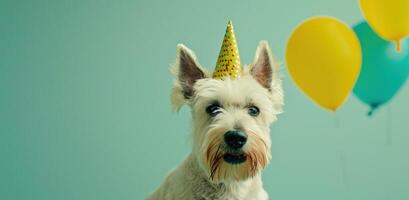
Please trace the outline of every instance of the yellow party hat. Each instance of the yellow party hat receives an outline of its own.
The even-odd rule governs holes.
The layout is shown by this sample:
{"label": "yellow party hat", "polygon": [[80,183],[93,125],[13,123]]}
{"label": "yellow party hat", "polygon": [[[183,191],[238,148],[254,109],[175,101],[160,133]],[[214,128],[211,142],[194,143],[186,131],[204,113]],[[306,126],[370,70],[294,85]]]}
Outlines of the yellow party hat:
{"label": "yellow party hat", "polygon": [[239,78],[242,72],[241,70],[239,53],[234,32],[232,22],[229,20],[226,31],[220,52],[217,61],[213,76],[214,79],[223,79],[227,77],[231,79]]}

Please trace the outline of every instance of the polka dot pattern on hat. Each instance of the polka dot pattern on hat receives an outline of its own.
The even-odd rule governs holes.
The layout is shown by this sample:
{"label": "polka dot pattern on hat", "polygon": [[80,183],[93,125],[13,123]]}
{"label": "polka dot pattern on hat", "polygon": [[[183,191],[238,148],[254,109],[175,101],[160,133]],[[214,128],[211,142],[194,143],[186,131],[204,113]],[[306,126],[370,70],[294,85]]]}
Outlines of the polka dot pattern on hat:
{"label": "polka dot pattern on hat", "polygon": [[229,21],[223,41],[222,45],[213,75],[213,79],[224,79],[229,76],[232,80],[240,77],[242,72],[240,65],[240,58],[236,40],[233,28],[232,22]]}

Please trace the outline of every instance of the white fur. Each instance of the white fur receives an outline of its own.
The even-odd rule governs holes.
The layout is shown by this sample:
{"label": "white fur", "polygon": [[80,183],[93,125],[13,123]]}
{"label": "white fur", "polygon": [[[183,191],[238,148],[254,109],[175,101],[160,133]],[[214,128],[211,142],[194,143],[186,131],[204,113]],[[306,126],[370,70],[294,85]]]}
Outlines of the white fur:
{"label": "white fur", "polygon": [[[192,152],[181,165],[170,173],[160,187],[148,197],[148,200],[169,200],[206,199],[241,200],[245,199],[264,200],[269,198],[262,186],[261,171],[268,163],[271,158],[270,149],[271,145],[270,134],[270,124],[276,120],[276,115],[282,112],[283,100],[283,94],[280,80],[267,42],[261,41],[257,50],[254,63],[244,68],[242,77],[234,80],[227,78],[223,80],[212,79],[209,73],[205,72],[198,62],[192,51],[182,45],[177,45],[178,57],[176,65],[172,70],[176,78],[172,93],[172,102],[174,110],[178,110],[184,103],[191,107],[193,120],[193,129],[192,133],[193,145]],[[248,158],[244,163],[232,165],[218,158],[225,153],[223,149],[223,135],[227,130],[238,129],[245,131],[249,138],[243,149]],[[192,59],[196,70],[203,71],[203,76],[192,85],[183,80],[180,68],[183,61],[180,57],[182,51]],[[214,117],[210,117],[206,112],[206,107],[216,101],[220,102],[223,108],[221,113]],[[248,115],[248,105],[256,105],[261,113],[256,117]],[[256,68],[266,64],[270,67],[272,74],[260,74],[260,72],[269,71]],[[190,86],[195,93],[191,96],[184,96],[183,90]],[[268,89],[260,83],[260,79],[269,81]]]}

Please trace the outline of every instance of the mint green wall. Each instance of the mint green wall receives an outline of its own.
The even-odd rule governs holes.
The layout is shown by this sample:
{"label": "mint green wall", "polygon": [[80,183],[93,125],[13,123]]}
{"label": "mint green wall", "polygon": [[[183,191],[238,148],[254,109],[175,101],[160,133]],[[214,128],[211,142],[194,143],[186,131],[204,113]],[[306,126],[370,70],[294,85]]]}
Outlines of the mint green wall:
{"label": "mint green wall", "polygon": [[[291,31],[299,22],[310,16],[323,14],[337,17],[352,25],[362,20],[356,0],[319,0],[213,1],[93,1],[89,0],[67,1],[23,1],[1,0],[0,8],[0,199],[21,200],[100,199],[142,199],[159,184],[170,169],[178,165],[190,151],[189,134],[190,112],[185,106],[179,113],[171,113],[169,97],[172,78],[167,68],[174,62],[176,43],[184,43],[195,51],[202,65],[210,68],[214,66],[228,18],[233,20],[243,63],[251,63],[259,39],[268,39],[277,58],[283,61],[285,45]],[[409,122],[409,86],[404,87],[388,106],[384,107],[370,119],[366,115],[367,108],[352,95],[346,103],[336,114],[324,111],[309,101],[296,87],[286,71],[284,62],[282,69],[286,99],[285,112],[272,127],[273,157],[271,164],[264,172],[264,184],[272,199],[361,200],[409,199]]]}

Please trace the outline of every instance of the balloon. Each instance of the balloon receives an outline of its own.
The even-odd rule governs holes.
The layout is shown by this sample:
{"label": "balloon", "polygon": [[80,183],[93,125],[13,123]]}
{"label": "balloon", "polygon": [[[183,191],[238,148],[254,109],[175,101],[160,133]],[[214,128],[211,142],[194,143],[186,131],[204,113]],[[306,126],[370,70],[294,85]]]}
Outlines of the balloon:
{"label": "balloon", "polygon": [[287,44],[286,53],[286,60],[289,72],[292,78],[301,90],[308,96],[321,106],[334,112],[345,100],[351,91],[360,71],[361,63],[361,48],[358,39],[352,29],[342,22],[334,18],[321,16],[323,17],[315,17],[307,20],[297,27],[292,34]]}
{"label": "balloon", "polygon": [[404,83],[409,73],[409,41],[407,40],[402,42],[402,48],[400,53],[397,53],[394,49],[393,43],[388,42],[379,37],[369,26],[366,22],[362,22],[353,28],[359,38],[362,48],[362,52],[363,58],[362,69],[357,82],[353,90],[354,94],[362,101],[369,105],[371,109],[367,115],[371,115],[374,110],[391,99],[401,87]]}
{"label": "balloon", "polygon": [[397,50],[400,51],[400,40],[409,35],[409,0],[360,0],[360,6],[362,11],[368,22],[371,26],[379,35],[385,39],[390,40],[396,41],[397,45]]}

